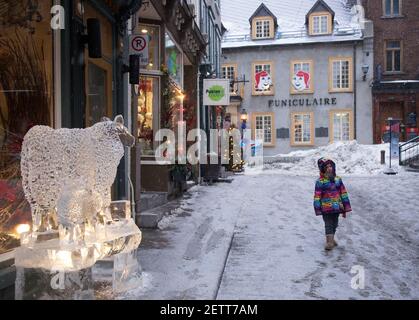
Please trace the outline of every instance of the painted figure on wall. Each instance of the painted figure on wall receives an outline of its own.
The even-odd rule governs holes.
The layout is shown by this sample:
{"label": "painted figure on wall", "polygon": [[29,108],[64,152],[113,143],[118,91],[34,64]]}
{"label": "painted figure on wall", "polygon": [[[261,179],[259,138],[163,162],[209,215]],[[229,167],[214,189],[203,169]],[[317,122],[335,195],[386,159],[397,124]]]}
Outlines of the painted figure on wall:
{"label": "painted figure on wall", "polygon": [[310,74],[307,72],[300,70],[293,76],[292,83],[294,87],[297,91],[302,91],[306,90],[310,88]]}
{"label": "painted figure on wall", "polygon": [[255,75],[255,87],[256,91],[269,91],[272,85],[272,81],[271,77],[269,73],[265,71],[260,71],[262,72],[257,72]]}

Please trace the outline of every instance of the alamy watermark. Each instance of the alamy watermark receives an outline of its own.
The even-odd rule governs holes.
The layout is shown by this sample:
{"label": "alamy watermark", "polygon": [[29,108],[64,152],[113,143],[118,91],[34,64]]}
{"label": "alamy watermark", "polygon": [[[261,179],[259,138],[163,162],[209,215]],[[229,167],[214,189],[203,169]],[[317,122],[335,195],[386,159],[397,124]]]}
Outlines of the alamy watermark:
{"label": "alamy watermark", "polygon": [[50,12],[52,16],[51,20],[50,21],[50,25],[53,30],[61,30],[65,29],[65,10],[63,6],[59,5],[54,5],[53,7],[52,5]]}
{"label": "alamy watermark", "polygon": [[356,274],[352,277],[351,282],[351,288],[355,290],[362,289],[366,288],[365,287],[365,269],[363,266],[359,265],[355,265],[351,268],[350,273],[352,274]]}

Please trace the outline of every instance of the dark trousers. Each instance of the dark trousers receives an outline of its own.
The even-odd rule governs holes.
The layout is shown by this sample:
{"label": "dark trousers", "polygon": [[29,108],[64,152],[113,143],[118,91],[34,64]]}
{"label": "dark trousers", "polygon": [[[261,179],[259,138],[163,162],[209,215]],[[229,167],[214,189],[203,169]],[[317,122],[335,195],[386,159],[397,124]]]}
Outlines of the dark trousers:
{"label": "dark trousers", "polygon": [[338,226],[339,213],[328,213],[326,214],[322,214],[325,225],[325,233],[326,235],[335,234],[336,230]]}

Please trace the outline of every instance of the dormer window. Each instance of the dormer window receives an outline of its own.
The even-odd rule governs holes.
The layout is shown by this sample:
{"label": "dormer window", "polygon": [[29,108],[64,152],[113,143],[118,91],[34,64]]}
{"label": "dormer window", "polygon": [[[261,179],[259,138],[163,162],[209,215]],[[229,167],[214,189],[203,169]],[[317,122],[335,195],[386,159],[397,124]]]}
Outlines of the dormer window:
{"label": "dormer window", "polygon": [[332,33],[332,29],[331,16],[329,13],[315,13],[310,16],[310,35],[319,35],[330,34]]}
{"label": "dormer window", "polygon": [[277,27],[277,19],[273,13],[262,3],[256,10],[250,18],[249,20],[251,29],[251,36],[253,40],[268,39],[275,39],[275,30]]}
{"label": "dormer window", "polygon": [[256,39],[262,39],[273,38],[273,19],[270,17],[259,17],[253,19],[253,38]]}
{"label": "dormer window", "polygon": [[327,15],[313,15],[312,20],[313,18],[313,34],[324,34],[329,33],[329,27],[328,29],[329,21],[329,16]]}
{"label": "dormer window", "polygon": [[308,27],[308,31],[309,35],[325,35],[332,34],[333,30],[334,12],[327,4],[324,0],[318,0],[307,14],[306,17],[306,23]]}

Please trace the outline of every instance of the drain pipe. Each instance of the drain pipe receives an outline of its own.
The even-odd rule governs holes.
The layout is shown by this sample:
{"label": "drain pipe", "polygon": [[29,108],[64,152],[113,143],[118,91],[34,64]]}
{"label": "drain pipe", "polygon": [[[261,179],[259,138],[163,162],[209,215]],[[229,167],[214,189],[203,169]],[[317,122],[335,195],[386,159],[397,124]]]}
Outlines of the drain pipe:
{"label": "drain pipe", "polygon": [[353,47],[353,78],[354,76],[353,83],[353,87],[354,85],[353,92],[353,97],[354,103],[353,101],[354,107],[353,105],[354,111],[354,139],[357,140],[357,67],[356,52],[356,48],[357,44],[358,43],[354,42]]}
{"label": "drain pipe", "polygon": [[[199,133],[201,128],[200,123],[201,111],[200,113],[201,104],[201,100],[200,96],[201,92],[200,87],[200,82],[201,74],[198,66],[197,79],[197,128]],[[199,134],[198,143],[198,183],[200,186],[201,182],[201,138],[200,134]]]}

